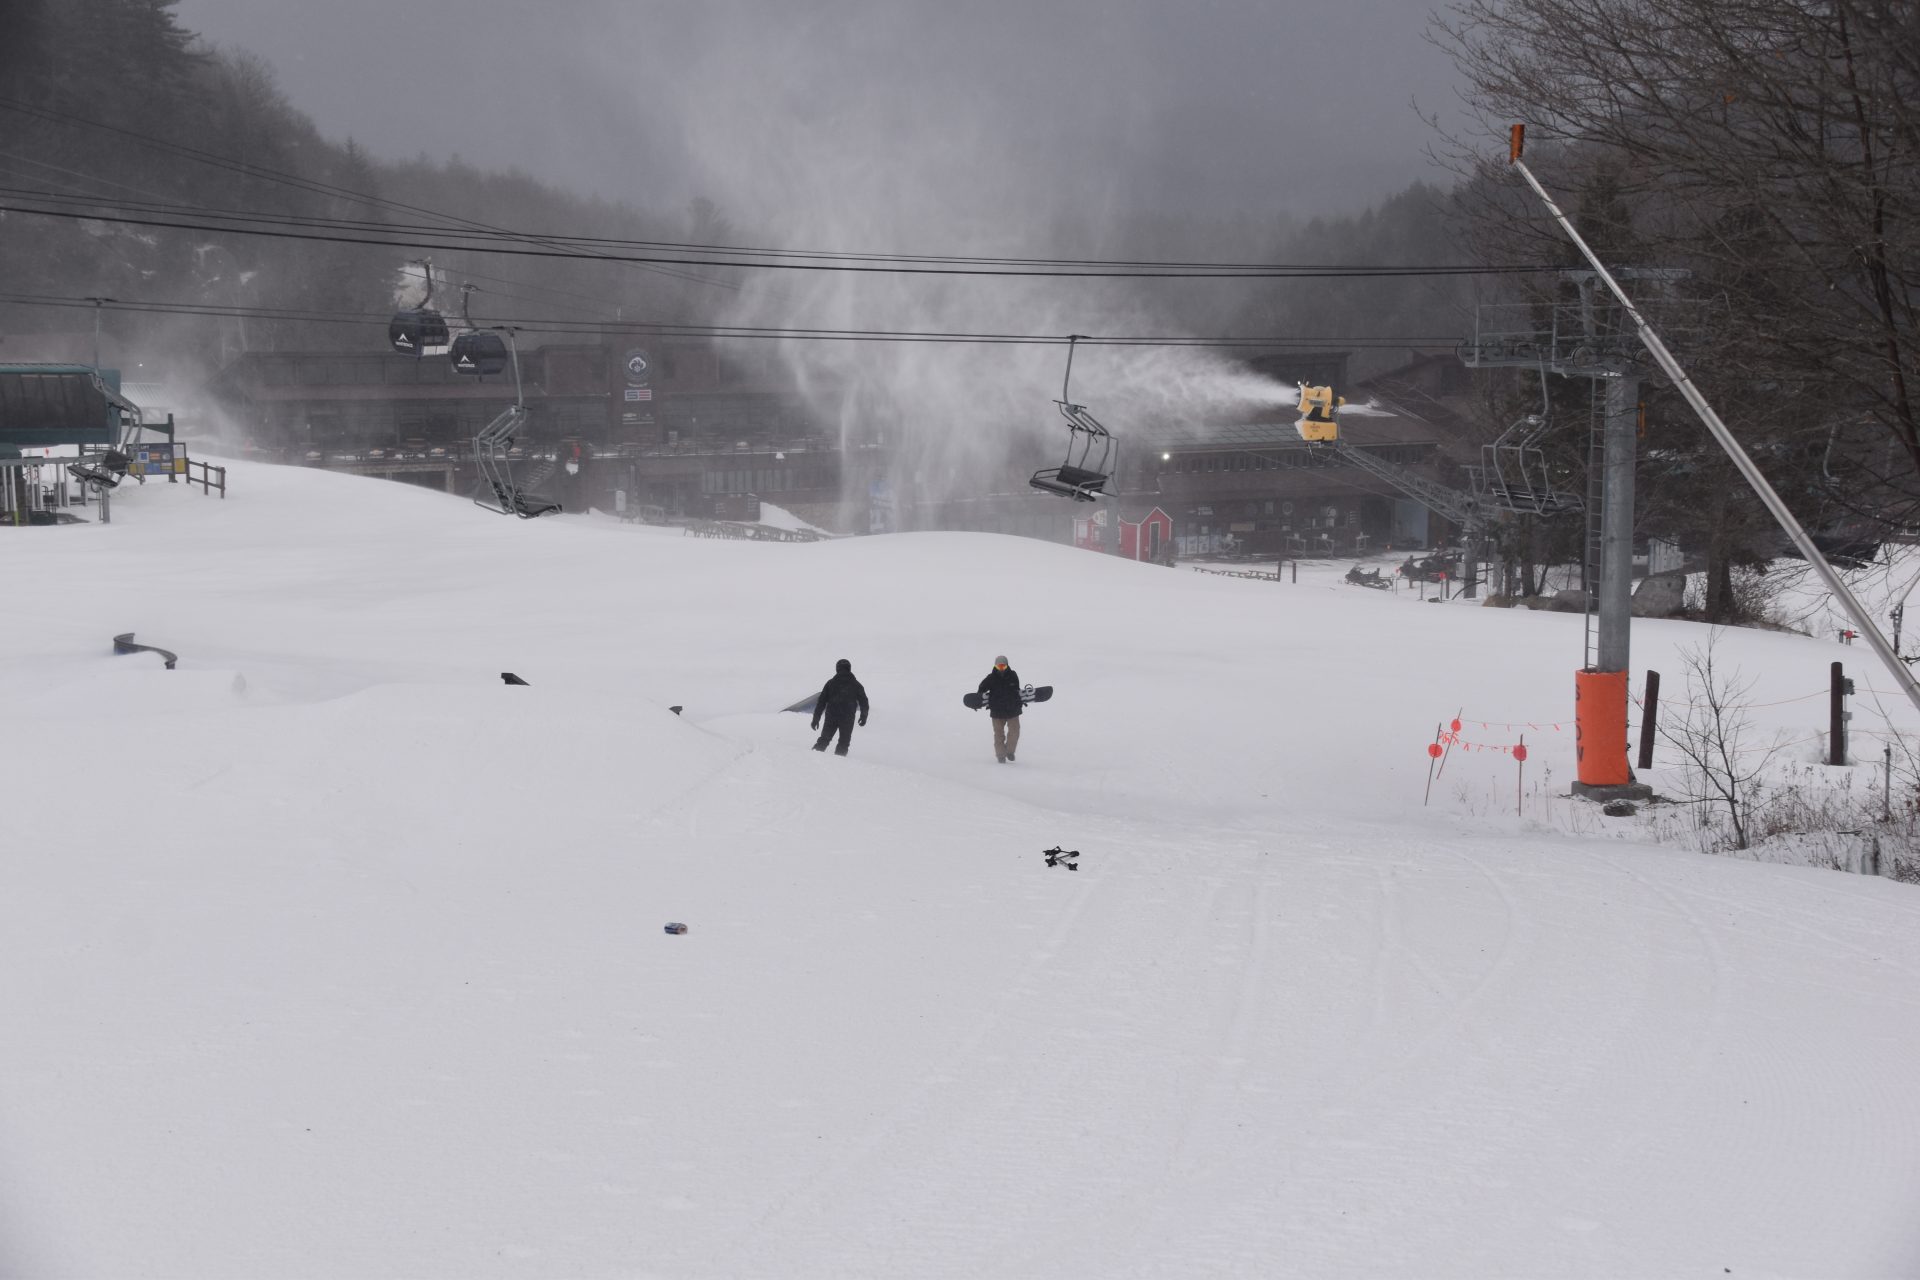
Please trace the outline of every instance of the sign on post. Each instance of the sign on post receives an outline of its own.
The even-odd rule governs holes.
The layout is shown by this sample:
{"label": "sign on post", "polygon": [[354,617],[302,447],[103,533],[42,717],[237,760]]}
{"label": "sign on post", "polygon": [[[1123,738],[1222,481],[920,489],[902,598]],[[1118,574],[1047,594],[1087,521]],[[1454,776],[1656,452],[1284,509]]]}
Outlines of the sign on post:
{"label": "sign on post", "polygon": [[177,476],[185,473],[187,459],[185,449],[172,442],[160,443],[142,443],[134,451],[128,466],[129,473],[138,476],[167,475],[171,481]]}

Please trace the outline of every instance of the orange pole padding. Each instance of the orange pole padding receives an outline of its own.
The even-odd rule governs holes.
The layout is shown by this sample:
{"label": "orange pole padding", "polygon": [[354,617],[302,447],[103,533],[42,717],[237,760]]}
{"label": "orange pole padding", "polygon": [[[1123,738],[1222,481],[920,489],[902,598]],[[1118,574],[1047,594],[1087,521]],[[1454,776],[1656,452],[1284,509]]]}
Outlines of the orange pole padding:
{"label": "orange pole padding", "polygon": [[1576,673],[1576,748],[1578,781],[1589,786],[1625,785],[1633,781],[1628,761],[1628,728],[1629,672],[1600,672],[1583,670]]}

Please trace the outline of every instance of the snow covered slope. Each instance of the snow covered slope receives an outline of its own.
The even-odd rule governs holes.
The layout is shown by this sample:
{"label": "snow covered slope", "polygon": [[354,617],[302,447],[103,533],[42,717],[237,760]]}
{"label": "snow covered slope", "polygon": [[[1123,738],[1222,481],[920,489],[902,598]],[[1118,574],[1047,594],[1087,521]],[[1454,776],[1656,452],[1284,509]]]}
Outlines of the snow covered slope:
{"label": "snow covered slope", "polygon": [[[0,531],[0,672],[7,695],[0,914],[0,1273],[24,1276],[291,1276],[1896,1275],[1920,1270],[1920,892],[1882,880],[1724,860],[1498,815],[1474,796],[1513,797],[1511,759],[1462,756],[1424,809],[1425,744],[1445,716],[1534,725],[1528,769],[1571,778],[1570,683],[1580,658],[1579,618],[1419,604],[1330,582],[1258,583],[1148,567],[1010,537],[923,533],[789,546],[702,540],[592,517],[514,522],[417,488],[301,470],[235,465],[227,501],[157,484],[117,498],[113,525]],[[986,719],[959,706],[998,652],[1057,697],[1028,715],[1018,764],[994,764]],[[846,760],[811,753],[805,717],[776,711],[819,686],[843,656],[867,684],[874,711]],[[1795,636],[1741,633],[1725,643],[1762,700],[1802,694],[1845,649]],[[1635,665],[1669,663],[1698,627],[1638,624]],[[108,656],[125,630],[182,657]],[[1078,872],[1043,864],[1053,844],[1083,851]]]}

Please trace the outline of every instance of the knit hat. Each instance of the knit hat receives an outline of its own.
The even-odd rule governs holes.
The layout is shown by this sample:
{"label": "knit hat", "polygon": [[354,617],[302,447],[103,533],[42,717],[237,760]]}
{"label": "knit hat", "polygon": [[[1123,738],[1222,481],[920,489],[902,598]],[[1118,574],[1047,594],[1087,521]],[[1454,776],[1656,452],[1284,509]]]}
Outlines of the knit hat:
{"label": "knit hat", "polygon": [[996,655],[994,660],[995,666],[1007,664],[1008,660],[1004,654]]}
{"label": "knit hat", "polygon": [[837,672],[843,674],[851,672],[851,664],[849,660],[843,658],[837,661],[836,668]]}

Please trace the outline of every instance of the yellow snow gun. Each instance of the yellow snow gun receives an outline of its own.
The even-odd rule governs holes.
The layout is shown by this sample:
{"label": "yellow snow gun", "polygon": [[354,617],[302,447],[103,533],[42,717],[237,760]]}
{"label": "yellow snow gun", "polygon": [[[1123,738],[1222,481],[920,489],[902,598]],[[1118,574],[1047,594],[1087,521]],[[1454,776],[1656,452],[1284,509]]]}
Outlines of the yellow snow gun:
{"label": "yellow snow gun", "polygon": [[1295,426],[1303,440],[1310,442],[1332,442],[1338,439],[1337,411],[1347,402],[1343,398],[1335,396],[1330,386],[1306,386],[1302,385],[1298,407],[1301,416]]}

